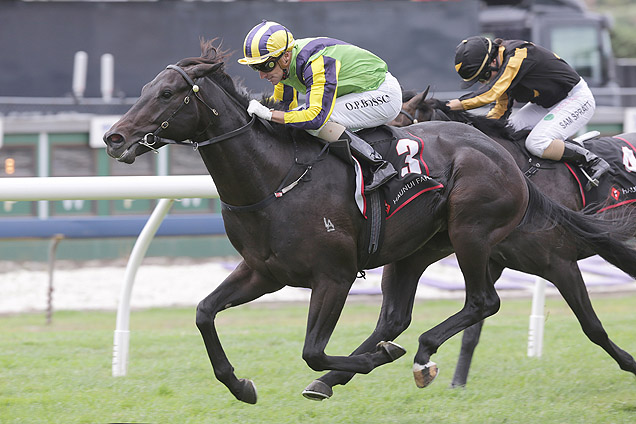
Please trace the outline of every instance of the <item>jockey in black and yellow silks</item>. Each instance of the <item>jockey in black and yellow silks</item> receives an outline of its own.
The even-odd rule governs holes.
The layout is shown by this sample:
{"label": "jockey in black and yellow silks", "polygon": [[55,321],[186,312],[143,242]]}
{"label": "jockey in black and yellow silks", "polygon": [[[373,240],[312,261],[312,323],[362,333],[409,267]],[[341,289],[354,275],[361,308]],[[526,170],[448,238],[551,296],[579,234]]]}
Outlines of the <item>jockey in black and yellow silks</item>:
{"label": "jockey in black and yellow silks", "polygon": [[[470,110],[494,103],[487,116],[493,119],[508,119],[515,130],[531,129],[530,133],[526,139],[526,147],[530,153],[543,158],[573,162],[589,168],[592,180],[596,180],[610,168],[606,162],[578,144],[567,139],[585,126],[593,116],[596,104],[589,87],[573,68],[555,53],[533,43],[521,40],[492,40],[485,37],[475,36],[462,41],[456,48],[455,69],[463,79],[462,88],[467,88],[479,81],[482,85],[475,91],[449,101],[447,105],[453,110]],[[526,104],[511,114],[514,102]]]}

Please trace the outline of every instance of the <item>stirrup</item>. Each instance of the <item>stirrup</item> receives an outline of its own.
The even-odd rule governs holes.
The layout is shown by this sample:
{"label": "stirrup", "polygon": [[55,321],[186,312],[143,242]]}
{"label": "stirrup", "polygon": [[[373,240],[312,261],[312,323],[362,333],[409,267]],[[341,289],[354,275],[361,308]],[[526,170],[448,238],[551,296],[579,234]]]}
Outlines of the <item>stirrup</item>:
{"label": "stirrup", "polygon": [[590,166],[590,171],[594,173],[590,176],[586,170],[582,167],[580,168],[582,172],[588,180],[585,188],[588,192],[593,186],[598,188],[600,180],[599,182],[600,177],[609,171],[610,165],[602,158],[598,157],[594,165]]}

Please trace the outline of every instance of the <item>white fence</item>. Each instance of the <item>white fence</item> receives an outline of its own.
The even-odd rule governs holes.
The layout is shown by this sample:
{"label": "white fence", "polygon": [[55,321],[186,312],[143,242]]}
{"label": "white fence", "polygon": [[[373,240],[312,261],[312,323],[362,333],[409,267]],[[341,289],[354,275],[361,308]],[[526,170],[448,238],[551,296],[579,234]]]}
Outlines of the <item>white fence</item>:
{"label": "white fence", "polygon": [[[126,376],[129,356],[130,322],[130,299],[136,273],[156,232],[175,199],[188,198],[209,198],[218,197],[218,193],[209,175],[197,176],[157,176],[97,177],[58,177],[36,178],[3,178],[0,190],[0,201],[82,200],[151,199],[160,199],[135,243],[125,271],[124,281],[120,293],[114,337],[112,368],[112,376]],[[537,278],[530,321],[528,356],[541,356],[543,332],[543,309],[545,281]]]}
{"label": "white fence", "polygon": [[113,376],[125,376],[127,372],[129,349],[130,300],[135,277],[138,269],[156,232],[175,199],[188,198],[207,198],[218,197],[218,193],[210,176],[202,175],[198,176],[162,176],[94,177],[3,178],[0,191],[0,201],[80,200],[153,199],[160,199],[134,245],[126,269],[119,300],[114,338],[112,369]]}
{"label": "white fence", "polygon": [[217,197],[218,193],[210,176],[206,175],[194,176],[131,176],[87,177],[3,178],[0,193],[0,201],[78,200],[156,199],[163,198],[204,198]]}

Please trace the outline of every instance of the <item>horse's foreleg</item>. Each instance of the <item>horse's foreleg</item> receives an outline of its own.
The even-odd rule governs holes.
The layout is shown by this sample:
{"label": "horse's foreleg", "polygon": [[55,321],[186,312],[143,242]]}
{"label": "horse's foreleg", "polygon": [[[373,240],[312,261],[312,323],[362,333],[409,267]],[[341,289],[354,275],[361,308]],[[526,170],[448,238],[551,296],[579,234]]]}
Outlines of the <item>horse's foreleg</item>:
{"label": "horse's foreleg", "polygon": [[[382,306],[376,327],[371,335],[357,348],[353,351],[352,355],[375,351],[379,342],[384,341],[391,341],[398,337],[410,325],[415,295],[419,278],[429,264],[446,255],[442,254],[431,259],[432,251],[429,255],[413,255],[399,262],[390,264],[384,266],[382,280]],[[331,371],[313,382],[303,391],[303,395],[309,399],[322,400],[331,397],[334,385],[343,385],[347,383],[354,377],[355,373],[343,371]]]}
{"label": "horse's foreleg", "polygon": [[309,367],[316,371],[335,370],[366,374],[378,366],[390,362],[401,354],[395,350],[392,344],[381,344],[375,351],[348,356],[330,356],[325,354],[325,349],[336,325],[345,303],[352,281],[348,283],[338,283],[327,277],[313,284],[309,310],[306,336],[302,355]]}
{"label": "horse's foreleg", "polygon": [[223,349],[214,324],[216,314],[225,309],[249,302],[265,294],[273,292],[283,288],[281,284],[272,281],[261,274],[250,269],[245,262],[241,262],[233,272],[208,296],[197,305],[196,324],[203,338],[207,352],[217,379],[225,385],[237,399],[247,403],[255,404],[257,400],[256,388],[251,380],[237,378],[231,365]]}

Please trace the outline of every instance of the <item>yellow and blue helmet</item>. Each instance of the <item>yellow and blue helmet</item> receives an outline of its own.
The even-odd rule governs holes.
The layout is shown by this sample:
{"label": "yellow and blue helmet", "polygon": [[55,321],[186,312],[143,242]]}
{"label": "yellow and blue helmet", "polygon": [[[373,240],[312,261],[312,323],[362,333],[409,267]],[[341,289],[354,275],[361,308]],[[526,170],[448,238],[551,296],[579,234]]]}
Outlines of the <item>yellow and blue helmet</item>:
{"label": "yellow and blue helmet", "polygon": [[293,36],[289,30],[279,23],[264,20],[250,30],[245,39],[243,49],[244,57],[238,60],[239,63],[249,65],[254,69],[259,71],[268,72],[274,69],[277,60],[288,50],[294,45],[294,40]]}

